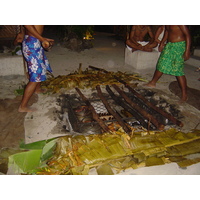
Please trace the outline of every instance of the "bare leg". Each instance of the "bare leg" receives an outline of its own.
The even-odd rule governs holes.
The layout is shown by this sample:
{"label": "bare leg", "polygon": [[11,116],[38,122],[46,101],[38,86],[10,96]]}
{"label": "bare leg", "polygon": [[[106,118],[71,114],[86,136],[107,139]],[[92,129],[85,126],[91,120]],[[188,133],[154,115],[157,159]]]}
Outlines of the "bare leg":
{"label": "bare leg", "polygon": [[32,112],[36,110],[34,109],[32,109],[28,107],[28,103],[31,97],[35,91],[37,86],[40,83],[36,82],[29,82],[26,87],[24,93],[21,103],[18,110],[20,112]]}
{"label": "bare leg", "polygon": [[35,93],[38,94],[46,92],[46,90],[41,88],[41,82],[39,83],[38,84],[35,90]]}
{"label": "bare leg", "polygon": [[199,72],[200,71],[200,67],[199,67],[194,71]]}
{"label": "bare leg", "polygon": [[163,73],[157,70],[156,70],[152,79],[149,83],[145,84],[146,86],[151,87],[156,87],[156,84],[157,82],[163,74]]}
{"label": "bare leg", "polygon": [[41,86],[41,82],[39,83],[38,84],[35,90],[35,94],[39,94],[47,92],[47,90],[46,89],[42,89]]}
{"label": "bare leg", "polygon": [[36,87],[35,92],[36,94],[41,93],[41,83],[39,82]]}
{"label": "bare leg", "polygon": [[144,46],[143,51],[150,52],[154,51],[153,50],[153,48],[151,48]]}
{"label": "bare leg", "polygon": [[132,42],[129,40],[127,40],[126,43],[128,46],[132,48],[132,52],[136,51],[137,50],[142,50],[143,49],[142,45],[137,45]]}
{"label": "bare leg", "polygon": [[149,43],[147,45],[143,46],[143,51],[150,52],[154,51],[153,50],[153,49]]}
{"label": "bare leg", "polygon": [[187,97],[188,99],[187,94],[187,81],[185,76],[176,76],[178,82],[181,89],[182,96],[181,97],[181,102],[183,102],[187,101]]}

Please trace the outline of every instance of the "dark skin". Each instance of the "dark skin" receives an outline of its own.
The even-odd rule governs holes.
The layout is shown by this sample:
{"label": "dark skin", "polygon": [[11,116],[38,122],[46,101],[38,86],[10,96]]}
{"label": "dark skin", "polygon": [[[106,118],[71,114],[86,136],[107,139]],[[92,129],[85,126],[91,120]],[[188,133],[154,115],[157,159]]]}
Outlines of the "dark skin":
{"label": "dark skin", "polygon": [[[28,108],[28,103],[31,97],[34,93],[39,93],[43,92],[41,89],[41,83],[39,82],[30,82],[30,80],[26,87],[24,93],[21,103],[18,110],[20,112],[31,112],[36,111],[36,109],[29,107]],[[25,34],[25,35],[29,35],[34,37],[38,39],[43,44],[41,45],[45,48],[49,48],[51,42],[52,43],[55,41],[52,39],[50,39],[42,37],[42,34],[44,29],[44,25],[25,25],[23,30]]]}
{"label": "dark skin", "polygon": [[189,31],[187,27],[188,26],[182,25],[167,25],[166,28],[164,36],[162,41],[161,42],[160,46],[160,50],[162,50],[164,46],[165,41],[167,40],[169,42],[177,42],[186,41],[186,48],[185,52],[183,56],[185,61],[189,59],[190,57],[190,53],[191,39]]}
{"label": "dark skin", "polygon": [[[133,25],[130,33],[129,38],[128,40],[127,38],[126,44],[130,47],[132,48],[132,52],[136,50],[147,51],[152,51],[152,47],[150,45],[153,41],[154,37],[150,27],[146,25],[134,25],[134,27]],[[148,33],[149,35],[151,39],[151,40],[147,45],[143,46],[137,42],[140,41],[144,41],[144,38]]]}
{"label": "dark skin", "polygon": [[[191,39],[189,31],[186,25],[168,25],[166,26],[165,27],[165,32],[162,40],[159,46],[159,51],[162,51],[165,45],[165,43],[166,41],[174,43],[175,42],[187,41],[186,42],[186,47],[183,57],[185,61],[189,59],[190,57],[190,53]],[[176,78],[178,82],[181,89],[182,96],[181,97],[180,103],[185,102],[187,99],[188,98],[187,93],[187,81],[185,75],[181,76],[176,76]],[[156,70],[152,79],[146,86],[153,87],[155,87],[157,82],[163,74],[163,73],[157,70]]]}
{"label": "dark skin", "polygon": [[25,32],[25,30],[23,26],[21,24],[20,28],[20,32],[19,32],[14,40],[13,44],[16,46],[17,45],[22,43],[24,38]]}
{"label": "dark skin", "polygon": [[152,48],[158,47],[156,46],[159,45],[161,42],[159,39],[160,34],[164,31],[164,27],[166,26],[163,25],[159,26],[159,27],[156,32],[155,35],[155,37],[153,43],[151,45]]}

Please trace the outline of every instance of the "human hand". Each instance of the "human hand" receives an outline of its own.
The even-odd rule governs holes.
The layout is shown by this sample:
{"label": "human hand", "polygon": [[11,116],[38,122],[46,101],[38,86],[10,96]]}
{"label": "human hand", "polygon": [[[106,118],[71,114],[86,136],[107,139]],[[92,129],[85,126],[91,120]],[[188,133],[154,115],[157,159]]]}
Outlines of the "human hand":
{"label": "human hand", "polygon": [[155,43],[156,41],[159,45],[161,42],[159,39],[155,39]]}
{"label": "human hand", "polygon": [[45,39],[42,43],[43,48],[48,51],[51,49],[54,44],[54,40],[53,39],[43,38]]}
{"label": "human hand", "polygon": [[23,33],[19,32],[21,33],[18,33],[13,43],[14,45],[15,46],[23,42],[24,37]]}
{"label": "human hand", "polygon": [[162,43],[161,42],[158,48],[158,49],[160,53],[163,49],[165,45]]}
{"label": "human hand", "polygon": [[144,47],[140,44],[138,43],[136,44],[137,46],[138,51],[139,50],[143,50]]}
{"label": "human hand", "polygon": [[53,39],[45,38],[44,37],[45,40],[53,44],[54,44],[54,40]]}
{"label": "human hand", "polygon": [[189,59],[190,57],[190,52],[185,52],[183,56],[184,60],[185,61]]}

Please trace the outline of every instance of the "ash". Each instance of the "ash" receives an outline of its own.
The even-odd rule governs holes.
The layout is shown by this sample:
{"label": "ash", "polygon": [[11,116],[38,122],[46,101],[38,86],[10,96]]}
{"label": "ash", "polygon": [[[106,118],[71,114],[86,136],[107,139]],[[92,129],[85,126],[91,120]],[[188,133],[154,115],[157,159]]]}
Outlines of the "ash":
{"label": "ash", "polygon": [[[74,135],[79,135],[102,134],[103,132],[101,126],[94,119],[91,111],[86,103],[81,98],[78,94],[74,93],[75,94],[64,94],[60,95],[57,99],[60,108],[56,111],[59,123],[59,127],[65,134]],[[135,131],[148,130],[157,130],[154,124],[150,123],[147,119],[135,110],[128,105],[120,95],[116,95],[118,99],[117,103],[109,94],[105,91],[102,93],[111,107],[121,118],[123,122],[127,124],[135,129]],[[136,91],[143,96],[150,102],[167,113],[171,114],[175,118],[179,120],[183,119],[180,110],[178,110],[177,106],[169,103],[163,98],[159,96],[156,92],[150,90],[144,89],[137,89]],[[93,92],[89,91],[82,90],[85,96],[86,93],[87,98],[90,103],[94,108],[99,117],[108,127],[113,126],[111,127],[120,128],[116,124],[117,122],[115,118],[111,115],[109,113],[95,90]],[[123,88],[127,96],[134,102],[148,113],[155,117],[160,123],[164,124],[165,128],[166,129],[174,127],[176,128],[178,126],[174,124],[169,120],[154,110],[150,108],[144,103],[140,100],[136,98],[133,94],[127,91]]]}

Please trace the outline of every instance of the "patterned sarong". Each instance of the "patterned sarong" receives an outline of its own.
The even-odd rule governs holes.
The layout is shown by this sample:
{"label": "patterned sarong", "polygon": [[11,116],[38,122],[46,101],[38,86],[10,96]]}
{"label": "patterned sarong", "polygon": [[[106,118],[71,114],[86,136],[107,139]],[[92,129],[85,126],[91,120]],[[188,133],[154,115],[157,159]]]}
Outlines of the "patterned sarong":
{"label": "patterned sarong", "polygon": [[45,81],[46,79],[46,72],[47,70],[51,72],[52,72],[48,61],[40,42],[37,38],[27,35],[26,34],[22,43],[22,49],[24,57],[27,63],[28,68],[29,78],[30,82],[38,82]]}
{"label": "patterned sarong", "polygon": [[164,48],[158,60],[156,68],[157,68],[157,70],[166,74],[168,74],[176,76],[183,76],[184,74],[184,60],[183,55],[185,51],[186,47],[186,42],[184,41],[180,41],[182,42],[176,42],[174,43],[168,42]]}

